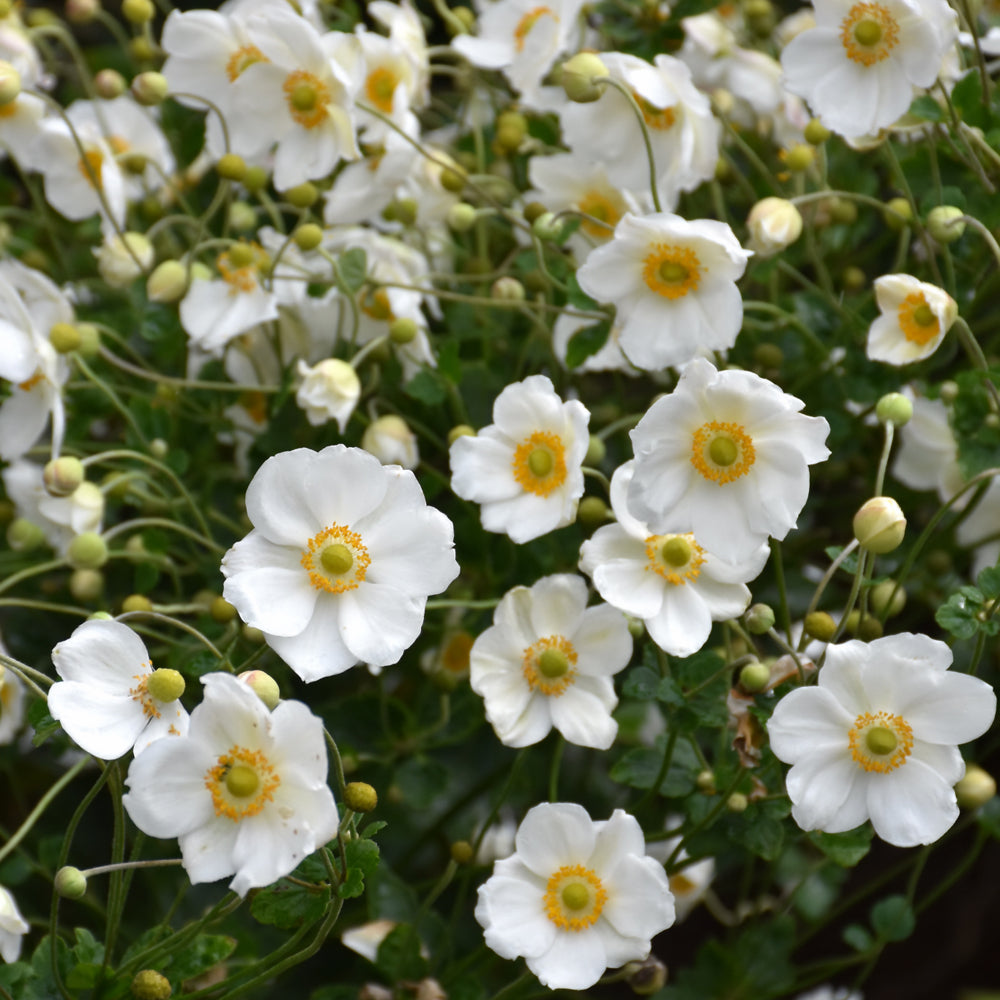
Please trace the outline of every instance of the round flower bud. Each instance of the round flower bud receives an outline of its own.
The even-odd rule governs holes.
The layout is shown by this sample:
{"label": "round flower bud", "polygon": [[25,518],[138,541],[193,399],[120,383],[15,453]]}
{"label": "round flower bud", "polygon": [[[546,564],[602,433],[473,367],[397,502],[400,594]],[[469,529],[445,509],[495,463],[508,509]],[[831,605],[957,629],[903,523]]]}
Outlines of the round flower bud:
{"label": "round flower bud", "polygon": [[292,205],[297,208],[308,208],[315,204],[319,197],[319,192],[315,185],[308,181],[301,184],[290,188],[283,192],[284,198]]}
{"label": "round flower bud", "polygon": [[604,440],[592,433],[589,437],[587,452],[585,454],[583,464],[592,467],[600,464],[606,458],[607,450]]}
{"label": "round flower bud", "polygon": [[631,636],[637,640],[643,638],[646,633],[645,624],[643,620],[632,616],[626,616],[628,630]]}
{"label": "round flower bud", "polygon": [[906,520],[901,509],[896,501],[890,497],[880,496],[866,501],[854,516],[853,523],[854,534],[863,549],[876,554],[884,554],[892,551],[900,545],[905,534]]}
{"label": "round flower bud", "polygon": [[81,335],[79,329],[75,325],[64,322],[57,322],[49,329],[49,340],[55,350],[62,355],[78,350],[81,344]]}
{"label": "round flower bud", "polygon": [[886,580],[869,589],[869,606],[874,613],[881,617],[893,617],[902,611],[906,603],[906,591],[902,586],[898,587],[894,581]]}
{"label": "round flower bud", "polygon": [[350,782],[345,786],[344,799],[345,806],[355,812],[367,813],[372,811],[376,808],[378,800],[376,790],[369,784],[362,782]]}
{"label": "round flower bud", "polygon": [[17,69],[10,63],[5,60],[0,60],[0,107],[15,101],[21,91],[21,77]]}
{"label": "round flower bud", "polygon": [[529,224],[533,224],[536,219],[548,211],[547,207],[539,201],[532,201],[525,205],[522,211],[522,215]]}
{"label": "round flower bud", "polygon": [[146,596],[138,594],[132,594],[125,598],[122,603],[122,613],[137,612],[150,612],[153,608],[152,602]]}
{"label": "round flower bud", "polygon": [[787,169],[792,172],[802,172],[808,169],[815,161],[815,150],[810,145],[804,144],[796,144],[786,151],[784,162]]}
{"label": "round flower bud", "polygon": [[239,232],[248,232],[257,228],[257,214],[251,205],[243,201],[235,201],[229,207],[227,217],[230,227]]}
{"label": "round flower bud", "polygon": [[406,469],[414,469],[419,462],[419,451],[416,437],[404,419],[394,414],[388,414],[374,420],[364,431],[361,441],[361,447],[376,457],[384,465],[399,465]]}
{"label": "round flower bud", "polygon": [[509,111],[501,114],[497,120],[495,135],[496,146],[502,153],[515,153],[520,147],[528,133],[527,120],[520,112]]}
{"label": "round flower bud", "polygon": [[577,520],[582,524],[589,527],[600,525],[607,521],[610,513],[607,505],[603,499],[593,496],[586,496],[580,501],[577,510]]}
{"label": "round flower bud", "polygon": [[123,0],[121,9],[123,17],[132,24],[138,25],[142,25],[154,18],[155,8],[152,0]]}
{"label": "round flower bud", "polygon": [[152,697],[159,701],[167,703],[178,700],[183,694],[186,686],[184,678],[177,670],[168,668],[157,668],[147,679],[147,690]]}
{"label": "round flower bud", "polygon": [[475,852],[471,844],[466,840],[460,840],[451,844],[450,849],[451,858],[457,865],[465,865],[469,864],[474,860]]}
{"label": "round flower bud", "polygon": [[135,232],[126,232],[121,235],[112,234],[105,238],[100,250],[96,252],[99,274],[111,288],[124,288],[150,268],[155,258],[155,252],[149,240],[142,234]]}
{"label": "round flower bud", "polygon": [[562,225],[552,212],[545,212],[532,223],[532,231],[540,240],[556,240],[562,231]]}
{"label": "round flower bud", "polygon": [[455,426],[450,429],[447,438],[449,446],[461,437],[468,436],[476,436],[476,430],[469,425],[465,424],[461,424]]}
{"label": "round flower bud", "polygon": [[940,243],[949,244],[961,238],[965,229],[965,223],[959,220],[964,214],[962,210],[954,206],[937,206],[928,213],[926,221],[926,227],[931,236]]}
{"label": "round flower bud", "polygon": [[212,600],[209,607],[209,613],[213,620],[220,624],[226,624],[234,619],[237,613],[235,607],[221,596],[215,596]]}
{"label": "round flower bud", "polygon": [[100,0],[67,0],[64,10],[67,20],[74,24],[84,24],[93,20],[101,9]]}
{"label": "round flower bud", "polygon": [[449,208],[447,215],[447,224],[454,232],[461,233],[469,231],[475,224],[477,217],[477,212],[474,206],[464,202],[457,202]]}
{"label": "round flower bud", "polygon": [[841,275],[841,280],[846,291],[858,292],[867,286],[867,278],[864,271],[860,268],[854,265],[850,265],[844,269]]}
{"label": "round flower bud", "polygon": [[80,899],[85,895],[87,888],[87,878],[78,868],[71,866],[64,866],[57,871],[54,878],[54,887],[57,894],[63,898],[72,899]]}
{"label": "round flower bud", "polygon": [[158,460],[162,460],[166,458],[169,452],[169,445],[163,438],[153,438],[149,444],[149,450],[151,455]]}
{"label": "round flower bud", "polygon": [[523,301],[526,296],[525,288],[519,280],[511,276],[504,276],[499,278],[492,284],[490,292],[491,298],[506,301]]}
{"label": "round flower bud", "polygon": [[76,325],[80,338],[80,345],[77,352],[84,358],[87,359],[94,357],[99,353],[101,341],[100,336],[100,331],[93,323],[83,322]]}
{"label": "round flower bud", "polygon": [[891,423],[896,426],[903,426],[911,419],[913,412],[913,405],[911,400],[902,394],[893,392],[886,394],[880,398],[876,406],[876,417],[883,424]]}
{"label": "round flower bud", "polygon": [[716,780],[713,770],[706,769],[699,772],[696,777],[696,787],[704,794],[708,795],[715,794],[716,790]]}
{"label": "round flower bud", "polygon": [[781,251],[796,241],[801,234],[803,225],[802,217],[797,208],[793,203],[785,199],[774,197],[767,197],[756,203],[749,213],[747,224],[750,234],[749,246],[756,253],[763,256],[770,256]]}
{"label": "round flower bud", "polygon": [[127,87],[127,83],[121,73],[113,69],[102,69],[95,74],[94,85],[97,95],[106,100],[113,100],[123,95]]}
{"label": "round flower bud", "polygon": [[466,173],[457,165],[454,167],[443,168],[440,173],[440,185],[444,190],[454,194],[460,193],[465,186],[466,180]]}
{"label": "round flower bud", "polygon": [[172,988],[169,980],[158,971],[147,969],[137,973],[131,982],[131,992],[134,1000],[169,1000],[172,994]]}
{"label": "round flower bud", "polygon": [[885,220],[888,227],[895,232],[901,232],[913,220],[913,211],[910,203],[906,198],[896,197],[889,200],[886,204]]}
{"label": "round flower bud", "polygon": [[855,202],[846,198],[835,198],[831,200],[830,211],[832,221],[838,224],[848,225],[852,224],[856,221],[858,212],[857,206]]}
{"label": "round flower bud", "polygon": [[650,996],[660,991],[667,982],[667,966],[652,953],[645,960],[628,962],[623,970],[625,981],[634,993],[641,996]]}
{"label": "round flower bud", "polygon": [[238,679],[249,686],[269,710],[273,710],[278,704],[280,700],[280,690],[276,681],[266,672],[257,669],[242,672],[238,675]]}
{"label": "round flower bud", "polygon": [[604,92],[604,84],[598,81],[609,76],[608,69],[598,55],[592,52],[580,52],[564,62],[561,68],[560,81],[567,96],[571,101],[578,103],[591,103],[598,100]]}
{"label": "round flower bud", "polygon": [[88,620],[113,620],[113,616],[109,613],[105,611],[97,611],[88,616]]}
{"label": "round flower bud", "polygon": [[471,33],[476,25],[476,17],[474,11],[465,5],[452,8],[451,12],[455,19],[467,33]]}
{"label": "round flower bud", "polygon": [[872,615],[863,615],[859,609],[853,609],[845,620],[845,629],[850,634],[865,642],[869,642],[881,637],[883,633],[883,627],[877,618]]}
{"label": "round flower bud", "polygon": [[108,558],[108,550],[107,545],[101,535],[95,532],[84,532],[75,536],[69,544],[66,555],[69,563],[73,568],[98,569],[106,563]]}
{"label": "round flower bud", "polygon": [[130,88],[133,96],[138,103],[144,106],[154,106],[162,103],[169,94],[169,85],[166,78],[161,73],[153,71],[145,71],[134,77]]}
{"label": "round flower bud", "polygon": [[62,456],[48,462],[45,466],[43,472],[43,479],[46,490],[50,495],[60,497],[70,496],[85,480],[85,470],[82,463],[78,458],[71,456]]}
{"label": "round flower bud", "polygon": [[749,693],[759,693],[766,689],[770,681],[770,670],[766,665],[758,660],[753,660],[742,667],[739,676],[739,682],[742,688]]}
{"label": "round flower bud", "polygon": [[820,145],[827,141],[831,136],[831,132],[818,119],[813,118],[806,125],[804,131],[804,137],[809,144],[816,146]]}
{"label": "round flower bud", "polygon": [[404,226],[413,226],[417,220],[419,207],[414,198],[407,197],[393,200],[383,212],[383,217],[388,221],[395,221]]}
{"label": "round flower bud", "polygon": [[248,167],[243,157],[234,153],[227,153],[219,158],[215,165],[216,172],[221,178],[232,181],[242,181],[246,176]]}
{"label": "round flower bud", "polygon": [[314,223],[307,223],[297,227],[293,233],[293,238],[298,248],[306,252],[316,249],[321,244],[323,237],[323,231],[321,227]]}
{"label": "round flower bud", "polygon": [[763,369],[779,369],[785,361],[784,353],[778,345],[764,342],[755,346],[753,355],[756,365]]}
{"label": "round flower bud", "polygon": [[834,636],[837,630],[837,624],[828,612],[814,611],[806,615],[804,621],[804,631],[808,637],[828,643]]}
{"label": "round flower bud", "polygon": [[68,585],[70,593],[76,601],[93,601],[100,597],[104,587],[104,576],[100,571],[88,569],[77,569],[71,574]]}
{"label": "round flower bud", "polygon": [[265,636],[262,630],[252,626],[244,625],[241,631],[244,638],[249,642],[259,645],[265,641]]}
{"label": "round flower bud", "polygon": [[746,611],[745,620],[748,630],[755,635],[766,634],[775,624],[775,615],[773,610],[769,605],[762,603],[755,603]]}
{"label": "round flower bud", "polygon": [[726,807],[730,812],[737,813],[745,812],[748,807],[749,803],[748,797],[744,794],[739,792],[734,792],[726,799]]}
{"label": "round flower bud", "polygon": [[417,323],[412,318],[401,317],[394,320],[389,327],[389,336],[391,341],[398,346],[400,346],[410,343],[417,337],[419,330]]}
{"label": "round flower bud", "polygon": [[7,526],[6,539],[10,548],[16,551],[29,551],[41,545],[45,539],[44,531],[33,522],[21,517],[17,517]]}
{"label": "round flower bud", "polygon": [[160,303],[172,303],[182,298],[187,289],[187,271],[184,265],[176,260],[165,260],[154,269],[147,280],[146,286],[147,296],[150,301]]}
{"label": "round flower bud", "polygon": [[267,171],[263,167],[257,166],[249,166],[242,181],[243,186],[251,193],[262,190],[267,185],[269,176]]}
{"label": "round flower bud", "polygon": [[979,808],[995,796],[997,789],[996,782],[992,775],[977,765],[971,763],[966,765],[966,770],[965,774],[954,787],[957,802],[960,808],[967,809],[974,809]]}

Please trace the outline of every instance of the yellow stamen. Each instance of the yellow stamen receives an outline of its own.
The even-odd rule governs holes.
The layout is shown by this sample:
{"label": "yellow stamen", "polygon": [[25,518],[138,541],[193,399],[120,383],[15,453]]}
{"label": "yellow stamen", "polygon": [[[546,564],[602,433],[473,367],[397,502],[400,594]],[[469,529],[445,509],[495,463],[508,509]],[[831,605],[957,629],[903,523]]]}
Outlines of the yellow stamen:
{"label": "yellow stamen", "polygon": [[648,287],[658,294],[671,300],[680,298],[699,288],[701,273],[701,265],[698,257],[694,251],[687,247],[658,243],[651,250],[644,260],[643,277]]}
{"label": "yellow stamen", "polygon": [[548,496],[565,482],[567,474],[565,459],[565,448],[560,437],[554,433],[545,431],[534,432],[516,448],[512,462],[512,470],[515,479],[524,490],[540,496]]}
{"label": "yellow stamen", "polygon": [[386,114],[391,114],[393,107],[393,97],[400,80],[397,74],[392,70],[386,67],[378,67],[369,74],[366,81],[366,93],[369,101]]}
{"label": "yellow stamen", "polygon": [[913,736],[911,726],[900,716],[881,711],[875,713],[864,713],[858,716],[847,737],[853,760],[866,772],[889,773],[902,765],[911,754],[913,746]]}
{"label": "yellow stamen", "polygon": [[685,585],[688,581],[694,582],[700,575],[700,568],[705,561],[704,551],[696,542],[693,533],[649,536],[645,542],[647,561],[646,571],[652,570],[673,585]]}
{"label": "yellow stamen", "polygon": [[676,118],[674,108],[670,106],[663,108],[659,108],[641,96],[636,91],[631,92],[641,112],[647,127],[662,131],[668,130],[675,124]]}
{"label": "yellow stamen", "polygon": [[746,475],[755,462],[755,451],[752,440],[741,424],[713,421],[703,425],[695,431],[692,440],[691,462],[697,470],[705,478],[721,486]]}
{"label": "yellow stamen", "polygon": [[360,535],[343,526],[335,524],[316,534],[309,542],[301,557],[301,563],[308,573],[311,584],[316,589],[338,594],[356,589],[365,578],[371,559]]}
{"label": "yellow stamen", "polygon": [[235,50],[227,61],[226,70],[229,81],[233,82],[248,68],[256,62],[270,62],[256,46],[248,45]]}
{"label": "yellow stamen", "polygon": [[519,21],[514,30],[515,47],[518,52],[523,51],[528,35],[543,16],[550,16],[558,23],[559,19],[553,10],[544,6],[539,6],[526,13]]}
{"label": "yellow stamen", "polygon": [[612,237],[614,228],[620,220],[624,210],[623,205],[613,199],[611,195],[592,189],[583,194],[576,206],[580,212],[593,217],[600,222],[585,218],[581,221],[581,227],[589,236],[599,240],[608,240]]}
{"label": "yellow stamen", "polygon": [[[149,672],[132,676],[137,682],[136,686],[128,690],[133,701],[139,701],[146,719],[160,718],[160,713],[148,691]],[[148,661],[146,665],[152,670],[152,661]]]}
{"label": "yellow stamen", "polygon": [[103,154],[99,149],[91,148],[85,150],[83,157],[78,162],[78,168],[81,174],[91,186],[96,188],[102,185]]}
{"label": "yellow stamen", "polygon": [[273,794],[280,784],[279,777],[263,752],[235,745],[218,757],[217,764],[205,772],[204,785],[210,791],[216,816],[225,816],[236,822],[259,813],[269,801],[273,801]]}
{"label": "yellow stamen", "polygon": [[850,59],[865,66],[871,66],[886,59],[899,40],[899,25],[886,7],[877,2],[860,2],[853,5],[841,24],[841,42]]}
{"label": "yellow stamen", "polygon": [[582,865],[561,866],[548,880],[544,900],[545,911],[549,919],[561,929],[577,932],[593,925],[600,916],[608,897],[600,879],[594,871]]}
{"label": "yellow stamen", "polygon": [[316,75],[297,69],[288,75],[283,85],[289,112],[294,120],[306,129],[315,128],[325,120],[328,114],[327,107],[331,99],[328,87]]}
{"label": "yellow stamen", "polygon": [[923,346],[936,337],[941,331],[938,321],[921,291],[907,295],[898,308],[898,320],[901,331],[907,341]]}
{"label": "yellow stamen", "polygon": [[538,640],[523,652],[523,674],[531,690],[547,696],[559,697],[574,683],[577,676],[575,667],[578,655],[572,643],[561,635],[552,635]]}

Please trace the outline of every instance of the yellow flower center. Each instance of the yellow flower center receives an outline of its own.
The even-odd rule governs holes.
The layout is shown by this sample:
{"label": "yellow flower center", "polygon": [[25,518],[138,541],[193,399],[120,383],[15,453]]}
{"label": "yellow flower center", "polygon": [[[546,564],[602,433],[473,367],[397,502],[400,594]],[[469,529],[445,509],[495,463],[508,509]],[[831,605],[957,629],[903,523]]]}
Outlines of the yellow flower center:
{"label": "yellow flower center", "polygon": [[887,58],[890,52],[898,43],[898,23],[886,7],[879,3],[861,2],[853,5],[841,24],[841,42],[850,59],[865,66],[871,66]]}
{"label": "yellow flower center", "polygon": [[398,75],[392,70],[386,67],[379,67],[372,71],[366,79],[366,93],[369,101],[386,114],[390,114],[393,109],[393,96],[400,81]]}
{"label": "yellow flower center", "polygon": [[600,879],[593,870],[582,865],[562,866],[548,879],[544,901],[545,911],[549,919],[561,929],[577,932],[594,924],[600,916],[608,897]]}
{"label": "yellow flower center", "polygon": [[755,462],[755,451],[752,440],[741,424],[713,421],[700,426],[693,435],[691,461],[699,473],[707,479],[721,486],[733,481],[746,474]]}
{"label": "yellow flower center", "polygon": [[693,534],[679,534],[654,535],[647,538],[645,544],[647,559],[646,571],[652,570],[673,585],[684,585],[689,581],[695,581],[700,574],[700,568],[705,561],[704,551],[696,542]]}
{"label": "yellow flower center", "polygon": [[648,127],[662,131],[668,130],[675,124],[676,116],[673,107],[658,108],[633,90],[632,94]]}
{"label": "yellow flower center", "polygon": [[46,381],[46,377],[43,372],[39,370],[36,372],[26,380],[18,384],[18,388],[24,391],[30,391],[36,386]]}
{"label": "yellow flower center", "polygon": [[236,822],[259,813],[269,801],[273,801],[273,794],[280,784],[279,777],[263,752],[235,745],[218,757],[216,764],[205,773],[204,784],[211,794],[216,816],[225,816]]}
{"label": "yellow flower center", "polygon": [[[137,683],[136,686],[128,690],[132,700],[140,703],[144,714],[147,719],[160,718],[160,713],[155,705],[148,689],[150,672],[132,676]],[[152,671],[152,661],[147,661],[147,665]]]}
{"label": "yellow flower center", "polygon": [[469,672],[470,654],[475,639],[469,632],[461,631],[454,634],[445,645],[441,655],[441,665],[447,671],[459,675],[463,675]]}
{"label": "yellow flower center", "polygon": [[534,433],[516,448],[512,462],[513,477],[523,489],[540,496],[548,496],[565,482],[567,473],[565,461],[565,448],[560,437],[552,432],[540,431]]}
{"label": "yellow flower center", "polygon": [[559,19],[553,10],[545,6],[539,6],[526,13],[519,21],[514,30],[515,49],[519,52],[523,51],[527,37],[542,17],[547,16],[551,17],[558,23]]}
{"label": "yellow flower center", "polygon": [[289,111],[293,119],[304,128],[311,129],[321,124],[328,116],[327,107],[331,100],[328,87],[314,74],[297,69],[287,76],[283,86]]}
{"label": "yellow flower center", "polygon": [[701,264],[695,252],[688,247],[659,243],[654,246],[644,260],[643,277],[648,287],[658,294],[671,300],[680,298],[699,287],[701,274]]}
{"label": "yellow flower center", "polygon": [[585,193],[576,206],[580,212],[592,217],[592,219],[584,218],[581,223],[581,227],[587,234],[596,239],[607,240],[611,238],[614,229],[623,214],[621,205],[612,200],[609,195],[597,190],[592,189]]}
{"label": "yellow flower center", "polygon": [[921,346],[926,344],[939,334],[940,328],[936,317],[927,302],[923,292],[917,292],[907,295],[898,308],[898,320],[900,328],[906,340]]}
{"label": "yellow flower center", "polygon": [[260,274],[270,268],[270,258],[266,251],[257,243],[242,242],[234,244],[226,251],[217,257],[216,266],[224,281],[230,286],[229,295],[253,292],[258,286],[258,278]]}
{"label": "yellow flower center", "polygon": [[547,696],[559,697],[574,683],[577,676],[575,667],[578,655],[572,643],[561,635],[552,635],[538,640],[523,652],[523,674],[531,690]]}
{"label": "yellow flower center", "polygon": [[78,162],[78,169],[87,182],[96,189],[102,186],[103,153],[98,149],[92,147],[85,149],[83,156]]}
{"label": "yellow flower center", "polygon": [[391,322],[394,318],[388,293],[383,287],[373,290],[369,289],[365,295],[359,300],[359,307],[365,314],[378,321],[384,321]]}
{"label": "yellow flower center", "polygon": [[913,745],[912,729],[902,717],[881,711],[876,713],[864,713],[858,716],[848,734],[848,741],[853,759],[865,772],[888,773],[902,765],[911,754]]}
{"label": "yellow flower center", "polygon": [[233,82],[248,68],[255,63],[269,61],[263,53],[255,46],[248,45],[235,50],[227,61],[226,70],[229,81]]}
{"label": "yellow flower center", "polygon": [[355,590],[364,579],[370,562],[370,556],[359,535],[344,526],[335,524],[317,533],[309,542],[301,557],[301,564],[307,572],[311,583],[315,589],[337,594]]}

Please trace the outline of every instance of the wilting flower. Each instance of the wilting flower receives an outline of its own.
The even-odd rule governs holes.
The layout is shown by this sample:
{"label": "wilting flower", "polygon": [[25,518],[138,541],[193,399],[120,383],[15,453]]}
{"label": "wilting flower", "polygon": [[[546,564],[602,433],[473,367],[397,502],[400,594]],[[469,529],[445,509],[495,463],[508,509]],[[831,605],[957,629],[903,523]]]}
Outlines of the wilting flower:
{"label": "wilting flower", "polygon": [[11,893],[4,887],[0,885],[0,956],[5,962],[12,963],[17,961],[20,955],[23,936],[28,933],[30,926],[21,914]]}
{"label": "wilting flower", "polygon": [[516,854],[495,863],[492,877],[480,887],[475,916],[484,929],[486,944],[504,959],[526,958],[527,967],[550,989],[586,989],[594,985],[608,968],[648,956],[653,937],[674,923],[674,902],[662,864],[647,856],[642,831],[634,817],[616,809],[609,820],[594,822],[582,806],[570,802],[537,805],[526,814],[516,834]]}
{"label": "wilting flower", "polygon": [[336,835],[339,818],[327,780],[327,763],[322,721],[300,702],[285,700],[271,712],[251,689],[230,674],[214,673],[201,678],[205,688],[204,700],[192,713],[188,735],[155,743],[130,764],[123,803],[132,821],[148,836],[178,838],[185,868],[192,883],[207,882],[234,875],[229,888],[243,896],[250,888],[263,887],[290,873],[303,859]]}
{"label": "wilting flower", "polygon": [[137,755],[159,738],[187,733],[189,715],[177,699],[184,690],[184,681],[175,670],[154,670],[148,653],[140,637],[125,624],[114,620],[89,620],[80,625],[69,638],[56,645],[52,652],[52,660],[60,679],[48,691],[48,710],[70,737],[86,752],[105,760],[117,759],[133,748]]}
{"label": "wilting flower", "polygon": [[496,609],[493,626],[481,634],[473,645],[469,659],[471,688],[484,698],[486,715],[504,745],[519,747],[539,742],[554,726],[570,743],[607,750],[613,742],[619,728],[610,714],[617,702],[611,677],[626,666],[632,654],[632,640],[623,614],[605,604],[587,609],[587,588],[582,578],[567,574],[545,577],[530,588],[519,586],[505,594]]}
{"label": "wilting flower", "polygon": [[970,675],[947,672],[953,657],[946,644],[923,635],[904,633],[866,643],[856,640],[828,647],[817,685],[795,689],[780,701],[767,725],[772,750],[778,758],[793,765],[785,779],[795,821],[804,829],[843,833],[870,819],[877,835],[893,845],[904,847],[936,842],[955,821],[959,812],[953,788],[966,769],[957,745],[977,738],[989,728],[996,713],[996,697],[990,685]]}
{"label": "wilting flower", "polygon": [[516,542],[524,543],[572,522],[584,487],[582,465],[589,443],[587,428],[590,414],[580,401],[561,401],[548,377],[537,375],[507,386],[498,396],[493,407],[494,423],[473,436],[460,437],[451,445],[452,489],[461,498],[480,503],[483,527],[488,531],[506,533]]}
{"label": "wilting flower", "polygon": [[905,274],[893,274],[880,277],[874,283],[876,299],[881,315],[870,325],[866,349],[869,359],[896,365],[908,364],[930,356],[938,347],[957,317],[957,304],[944,290]]}
{"label": "wilting flower", "polygon": [[254,530],[223,557],[224,594],[248,624],[261,629],[272,648],[306,681],[339,673],[362,661],[375,668],[395,663],[420,634],[427,596],[444,590],[459,573],[453,550],[453,527],[445,515],[427,505],[414,473],[394,466],[386,467],[362,449],[335,445],[318,452],[303,448],[270,457],[259,469],[246,491],[246,508]]}

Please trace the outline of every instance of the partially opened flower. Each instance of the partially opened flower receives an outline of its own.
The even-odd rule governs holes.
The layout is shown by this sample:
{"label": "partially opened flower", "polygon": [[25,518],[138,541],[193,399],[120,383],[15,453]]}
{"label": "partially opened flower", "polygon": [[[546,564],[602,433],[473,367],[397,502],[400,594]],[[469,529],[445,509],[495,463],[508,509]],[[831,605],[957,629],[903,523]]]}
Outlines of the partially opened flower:
{"label": "partially opened flower", "polygon": [[296,402],[303,409],[310,424],[318,426],[335,419],[341,434],[355,409],[361,393],[361,384],[356,372],[350,364],[338,358],[328,358],[311,367],[299,358],[297,369],[302,381],[296,393]]}
{"label": "partially opened flower", "polygon": [[382,466],[374,456],[358,448],[335,445],[318,452],[303,448],[272,456],[259,469],[246,491],[246,508],[254,530],[223,557],[224,594],[248,624],[261,629],[272,648],[306,681],[339,673],[362,661],[376,668],[397,662],[420,633],[427,597],[445,589],[458,574],[451,521],[427,504],[414,474],[395,466]]}
{"label": "partially opened flower", "polygon": [[606,749],[614,742],[618,727],[611,714],[617,702],[611,677],[626,666],[632,655],[632,642],[624,615],[605,604],[587,609],[587,588],[582,578],[567,574],[545,577],[530,588],[519,586],[505,594],[496,610],[493,626],[481,634],[473,645],[469,660],[471,688],[484,698],[486,715],[504,745],[519,747],[539,742],[554,727],[573,744]]}
{"label": "partially opened flower", "polygon": [[486,944],[504,959],[525,958],[528,968],[550,989],[586,989],[596,984],[606,969],[648,956],[652,938],[674,923],[674,902],[662,864],[646,855],[642,831],[636,819],[618,808],[607,821],[594,822],[583,807],[572,802],[537,805],[527,813],[516,834],[516,854],[495,863],[492,877],[479,888],[475,917],[484,929]]}
{"label": "partially opened flower", "polygon": [[742,324],[742,298],[735,281],[743,274],[750,251],[743,250],[729,226],[713,220],[690,221],[666,212],[641,217],[627,214],[619,222],[612,241],[594,250],[576,273],[581,289],[599,301],[613,303],[618,311],[620,348],[636,366],[651,370],[684,364],[702,352],[732,348]]}
{"label": "partially opened flower", "polygon": [[0,886],[0,956],[5,962],[12,963],[16,962],[20,955],[24,935],[28,933],[30,926],[22,916],[12,895],[5,887]]}
{"label": "partially opened flower", "polygon": [[870,325],[866,349],[869,359],[899,366],[917,361],[930,356],[938,347],[957,317],[958,310],[956,302],[942,289],[906,274],[893,274],[880,277],[874,283],[876,299],[881,315]]}
{"label": "partially opened flower", "polygon": [[656,533],[692,532],[700,545],[733,563],[750,557],[769,535],[780,540],[793,528],[809,494],[808,465],[824,460],[830,454],[824,443],[830,429],[826,419],[800,414],[804,402],[781,391],[776,385],[750,372],[733,370],[717,371],[711,363],[698,358],[687,366],[673,393],[656,400],[631,434],[636,458],[634,476],[628,492],[629,509]]}
{"label": "partially opened flower", "polygon": [[506,387],[495,400],[493,411],[494,423],[475,435],[458,438],[451,446],[452,488],[459,497],[480,503],[483,527],[488,531],[508,534],[515,542],[524,543],[572,522],[584,488],[582,465],[589,443],[589,412],[578,400],[562,401],[547,376],[535,375]]}
{"label": "partially opened flower", "polygon": [[817,685],[795,689],[780,701],[767,725],[772,750],[778,758],[793,765],[785,779],[795,821],[804,829],[834,833],[849,830],[871,819],[877,835],[893,845],[904,847],[933,843],[956,821],[959,812],[952,786],[964,775],[965,765],[956,745],[979,737],[990,727],[996,713],[996,697],[990,685],[971,675],[947,672],[953,657],[945,643],[917,634],[898,634],[866,643],[856,640],[828,647]]}
{"label": "partially opened flower", "polygon": [[146,648],[137,634],[125,624],[114,620],[89,620],[80,625],[69,638],[56,645],[52,652],[52,660],[60,679],[48,691],[48,710],[71,738],[86,752],[105,760],[115,760],[134,748],[136,756],[161,737],[182,735],[187,732],[189,715],[178,700],[184,689],[184,680],[176,670],[154,669]]}
{"label": "partially opened flower", "polygon": [[327,761],[322,721],[300,702],[285,699],[271,712],[249,687],[230,674],[214,673],[203,677],[204,700],[192,713],[188,735],[156,743],[130,764],[123,803],[134,824],[151,837],[178,838],[185,868],[192,883],[213,881],[232,875],[230,889],[244,896],[249,889],[265,886],[290,873],[300,861],[335,836],[338,823],[337,809],[327,782]]}

